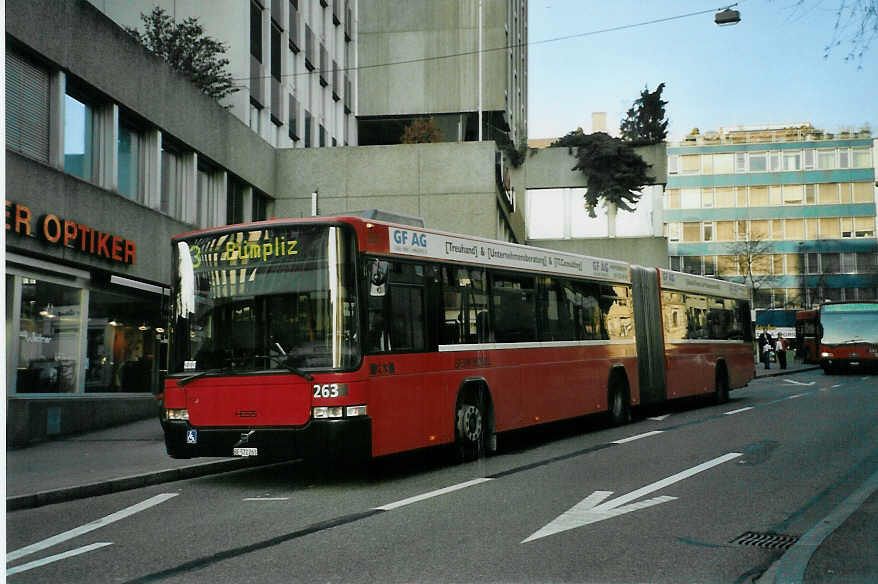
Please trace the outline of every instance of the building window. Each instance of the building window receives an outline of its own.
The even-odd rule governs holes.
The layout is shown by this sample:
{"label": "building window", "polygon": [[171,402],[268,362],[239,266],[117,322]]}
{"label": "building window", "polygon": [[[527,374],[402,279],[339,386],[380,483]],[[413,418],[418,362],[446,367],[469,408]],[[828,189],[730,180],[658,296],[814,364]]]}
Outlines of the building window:
{"label": "building window", "polygon": [[64,171],[87,180],[92,180],[95,162],[94,158],[95,146],[94,123],[94,110],[92,106],[68,94],[65,98],[64,133]]}
{"label": "building window", "polygon": [[299,21],[298,0],[290,0],[289,5],[289,46],[293,53],[298,53],[300,41],[298,32],[299,30]]}
{"label": "building window", "polygon": [[827,150],[817,150],[817,168],[821,170],[832,169],[836,168],[836,149],[829,149]]}
{"label": "building window", "polygon": [[226,213],[226,223],[230,225],[244,222],[244,191],[246,187],[242,182],[230,178],[228,187]]}
{"label": "building window", "polygon": [[318,144],[321,148],[326,146],[326,132],[324,127],[321,123],[319,126],[319,144]]}
{"label": "building window", "polygon": [[845,169],[850,167],[849,160],[849,151],[846,147],[838,150],[838,168]]}
{"label": "building window", "polygon": [[307,110],[305,110],[304,115],[304,146],[307,148],[312,145],[312,118],[311,113]]}
{"label": "building window", "polygon": [[686,273],[698,275],[702,275],[702,260],[701,256],[682,256],[682,271]]}
{"label": "building window", "polygon": [[796,171],[801,169],[801,151],[785,151],[783,154],[783,167],[784,171]]}
{"label": "building window", "polygon": [[769,152],[769,168],[771,172],[776,172],[780,170],[780,152]]}
{"label": "building window", "polygon": [[681,271],[681,256],[669,256],[669,269],[676,271]]}
{"label": "building window", "polygon": [[118,131],[117,172],[118,189],[119,193],[132,200],[142,202],[143,197],[140,191],[142,162],[141,155],[141,137],[139,131],[129,124],[120,123]]}
{"label": "building window", "polygon": [[735,161],[735,173],[743,173],[747,172],[747,158],[746,160],[747,152],[737,152],[734,159]]}
{"label": "building window", "polygon": [[854,217],[854,235],[858,238],[864,238],[862,237],[870,238],[875,236],[874,225],[875,227],[875,221],[874,217],[868,216],[863,216],[861,217]]}
{"label": "building window", "polygon": [[835,274],[840,273],[841,269],[840,262],[840,253],[823,253],[821,256],[821,268],[823,273],[830,274]]}
{"label": "building window", "polygon": [[169,145],[163,144],[161,155],[161,182],[160,211],[177,219],[182,219],[182,209],[184,177],[184,166],[180,153]]}
{"label": "building window", "polygon": [[767,171],[767,153],[763,152],[759,153],[751,153],[749,156],[749,170],[752,172],[763,172]]}
{"label": "building window", "polygon": [[46,163],[49,161],[49,73],[45,69],[38,67],[12,51],[7,46],[6,59],[6,148]]}
{"label": "building window", "polygon": [[251,216],[253,221],[262,221],[268,219],[268,212],[269,200],[268,196],[261,192],[253,188],[251,211]]}
{"label": "building window", "polygon": [[289,97],[288,126],[288,132],[290,139],[295,142],[299,140],[297,119],[298,111],[298,101],[292,94]]}
{"label": "building window", "polygon": [[678,169],[679,155],[668,155],[668,174],[678,174]]}
{"label": "building window", "polygon": [[714,227],[713,223],[707,222],[702,224],[703,232],[703,241],[708,242],[713,241],[714,237],[713,236],[713,231]]}
{"label": "building window", "polygon": [[803,202],[803,185],[783,185],[783,205],[801,205]]}
{"label": "building window", "polygon": [[700,189],[681,189],[681,209],[698,209],[701,205],[701,193]]}
{"label": "building window", "polygon": [[251,1],[250,10],[250,53],[260,64],[263,60],[262,55],[262,7],[255,1]]}
{"label": "building window", "polygon": [[805,149],[803,152],[803,169],[813,169],[815,164],[815,149]]}
{"label": "building window", "polygon": [[871,167],[871,152],[870,148],[852,148],[853,162],[852,168],[867,168]]}

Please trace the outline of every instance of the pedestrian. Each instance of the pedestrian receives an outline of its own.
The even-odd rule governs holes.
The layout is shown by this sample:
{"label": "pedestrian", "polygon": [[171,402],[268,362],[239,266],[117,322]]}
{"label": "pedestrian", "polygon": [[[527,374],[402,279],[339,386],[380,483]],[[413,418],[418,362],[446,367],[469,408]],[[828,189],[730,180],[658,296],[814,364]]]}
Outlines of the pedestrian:
{"label": "pedestrian", "polygon": [[778,333],[775,348],[780,369],[787,369],[787,356],[784,344],[784,341],[781,333]]}
{"label": "pedestrian", "polygon": [[765,335],[765,339],[761,346],[761,351],[762,359],[764,363],[766,370],[770,369],[770,358],[772,346],[769,340],[771,338],[767,335]]}

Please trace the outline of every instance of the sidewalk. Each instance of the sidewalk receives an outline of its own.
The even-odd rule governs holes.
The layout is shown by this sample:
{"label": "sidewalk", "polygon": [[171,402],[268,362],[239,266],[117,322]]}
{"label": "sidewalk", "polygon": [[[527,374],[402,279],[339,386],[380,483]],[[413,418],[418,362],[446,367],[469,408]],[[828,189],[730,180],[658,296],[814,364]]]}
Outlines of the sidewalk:
{"label": "sidewalk", "polygon": [[756,377],[758,378],[782,375],[820,369],[820,366],[815,364],[806,364],[797,360],[789,361],[786,369],[780,369],[779,363],[775,362],[770,364],[770,369],[766,369],[764,364],[760,362],[756,363]]}
{"label": "sidewalk", "polygon": [[162,429],[157,418],[153,418],[80,435],[64,437],[18,449],[6,449],[7,511],[31,508],[53,503],[94,496],[161,483],[232,470],[255,464],[252,459],[212,459],[174,460],[166,454]]}

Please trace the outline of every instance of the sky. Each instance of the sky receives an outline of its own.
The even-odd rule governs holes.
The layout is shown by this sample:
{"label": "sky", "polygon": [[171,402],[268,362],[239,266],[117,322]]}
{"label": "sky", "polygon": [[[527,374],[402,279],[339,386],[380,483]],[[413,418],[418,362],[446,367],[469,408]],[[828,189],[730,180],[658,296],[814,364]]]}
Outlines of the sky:
{"label": "sky", "polygon": [[[623,116],[645,86],[651,90],[664,81],[669,140],[677,141],[697,127],[702,132],[738,125],[805,123],[830,131],[868,124],[878,134],[878,38],[862,61],[845,62],[846,48],[843,44],[824,58],[824,48],[832,39],[838,0],[804,0],[804,7],[795,0],[745,0],[738,3],[742,21],[736,25],[720,27],[714,24],[714,10],[727,6],[717,3],[680,0],[645,1],[625,0],[529,0],[528,38],[529,42],[528,138],[558,137],[578,127],[591,132],[591,112],[607,112],[607,130],[616,135]],[[712,11],[706,14],[554,42],[540,41],[702,11]]]}

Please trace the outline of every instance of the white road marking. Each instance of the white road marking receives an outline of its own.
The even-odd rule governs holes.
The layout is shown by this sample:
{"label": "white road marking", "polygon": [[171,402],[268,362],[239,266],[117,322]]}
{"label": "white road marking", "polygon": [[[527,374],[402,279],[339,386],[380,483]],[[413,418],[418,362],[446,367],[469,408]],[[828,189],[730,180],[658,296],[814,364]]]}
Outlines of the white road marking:
{"label": "white road marking", "polygon": [[799,394],[795,394],[791,396],[789,396],[783,399],[790,400],[795,399],[803,396],[807,394],[801,393]]}
{"label": "white road marking", "polygon": [[621,444],[637,440],[643,438],[663,433],[663,431],[656,430],[622,439],[611,442],[614,444]]}
{"label": "white road marking", "polygon": [[750,406],[730,411],[729,412],[725,412],[724,415],[732,415],[744,412],[750,410],[754,409],[754,407]]}
{"label": "white road marking", "polygon": [[661,416],[651,417],[647,419],[658,421],[663,421],[668,418],[671,414],[669,414],[659,415]]}
{"label": "white road marking", "polygon": [[7,554],[7,562],[13,561],[24,556],[28,555],[100,528],[164,502],[171,498],[175,497],[178,493],[168,493],[158,495],[139,503],[84,525],[14,551]]}
{"label": "white road marking", "polygon": [[835,384],[831,386],[832,389],[836,388],[841,387],[841,384]]}
{"label": "white road marking", "polygon": [[815,384],[815,382],[814,381],[808,382],[799,382],[794,380],[788,379],[783,380],[788,383],[797,385],[810,386]]}
{"label": "white road marking", "polygon": [[34,561],[11,568],[7,569],[6,573],[6,577],[64,559],[85,553],[107,546],[112,545],[112,542],[99,542],[85,546]]}
{"label": "white road marking", "polygon": [[417,502],[449,493],[482,483],[494,480],[490,478],[480,478],[432,491],[411,497],[382,506],[374,508],[378,510],[388,511]]}
{"label": "white road marking", "polygon": [[742,456],[742,454],[733,452],[724,455],[650,484],[609,501],[605,501],[613,491],[595,491],[585,499],[521,542],[526,543],[540,538],[641,509],[677,499],[676,497],[662,496],[639,502],[632,502],[643,496],[671,485],[723,463]]}
{"label": "white road marking", "polygon": [[289,497],[253,497],[249,498],[244,498],[243,501],[285,501],[289,500]]}

